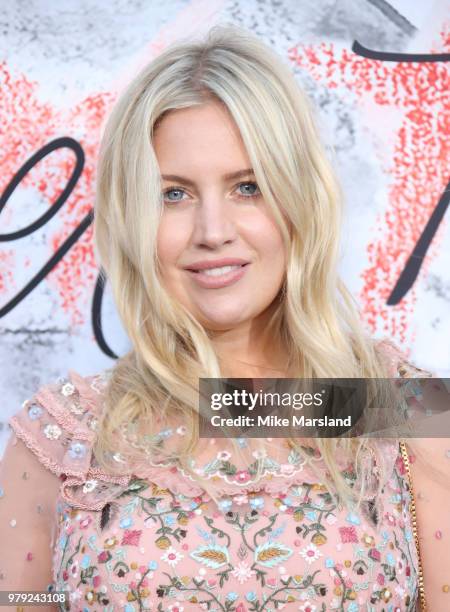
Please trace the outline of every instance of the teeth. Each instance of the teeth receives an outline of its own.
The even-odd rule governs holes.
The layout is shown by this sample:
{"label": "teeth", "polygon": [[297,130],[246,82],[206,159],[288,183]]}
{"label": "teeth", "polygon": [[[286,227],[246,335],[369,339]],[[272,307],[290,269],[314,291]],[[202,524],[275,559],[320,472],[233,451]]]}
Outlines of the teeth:
{"label": "teeth", "polygon": [[218,276],[223,275],[241,267],[240,265],[229,265],[231,266],[226,266],[207,269],[205,269],[198,272],[211,276]]}

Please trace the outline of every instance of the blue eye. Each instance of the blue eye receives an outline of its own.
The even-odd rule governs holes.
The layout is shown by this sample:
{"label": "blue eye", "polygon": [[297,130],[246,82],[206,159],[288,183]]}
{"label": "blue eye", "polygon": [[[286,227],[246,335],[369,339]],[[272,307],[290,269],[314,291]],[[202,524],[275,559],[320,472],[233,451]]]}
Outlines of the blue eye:
{"label": "blue eye", "polygon": [[180,199],[177,198],[173,199],[166,196],[171,193],[175,193],[181,194],[185,192],[182,189],[178,188],[170,188],[163,193],[164,198],[168,197],[167,198],[167,200],[170,202],[177,202],[181,201],[181,197]]}
{"label": "blue eye", "polygon": [[[244,182],[237,185],[236,189],[246,188],[238,194],[238,198],[243,199],[258,198],[261,194],[258,187],[256,183],[251,181],[252,182]],[[177,203],[183,201],[185,198],[182,197],[185,192],[182,188],[176,187],[172,187],[163,192],[163,199],[165,203]],[[175,197],[171,197],[174,195],[175,193]]]}
{"label": "blue eye", "polygon": [[245,196],[242,192],[238,195],[243,198],[245,199],[257,197],[261,195],[258,187],[256,183],[254,182],[243,182],[245,183],[241,183],[237,186],[239,190],[242,187],[249,187],[250,185],[250,193],[247,189],[246,195]]}

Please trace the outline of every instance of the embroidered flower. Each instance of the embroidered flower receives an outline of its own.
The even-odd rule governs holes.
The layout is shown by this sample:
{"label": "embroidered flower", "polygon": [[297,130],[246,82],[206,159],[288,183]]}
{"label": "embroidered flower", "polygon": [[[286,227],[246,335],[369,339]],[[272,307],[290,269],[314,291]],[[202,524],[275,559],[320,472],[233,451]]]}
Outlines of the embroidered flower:
{"label": "embroidered flower", "polygon": [[364,533],[361,540],[364,545],[368,548],[370,548],[374,546],[375,545],[375,541],[374,537],[366,533]]}
{"label": "embroidered flower", "polygon": [[43,411],[41,407],[36,404],[32,404],[29,408],[28,411],[28,415],[31,420],[37,420],[43,413]]}
{"label": "embroidered flower", "polygon": [[388,588],[384,588],[381,593],[381,597],[383,600],[383,601],[387,603],[390,599],[392,597],[392,593],[390,589]]}
{"label": "embroidered flower", "polygon": [[97,429],[98,425],[98,420],[94,417],[91,414],[87,419],[86,423],[88,427],[94,431]]}
{"label": "embroidered flower", "polygon": [[246,562],[240,562],[234,569],[231,573],[237,580],[241,585],[251,578],[256,572],[250,568]]}
{"label": "embroidered flower", "polygon": [[380,561],[381,559],[381,554],[379,550],[375,548],[373,548],[369,550],[368,554],[370,558],[376,561]]}
{"label": "embroidered flower", "polygon": [[66,397],[68,397],[74,394],[75,390],[75,388],[73,384],[69,382],[66,382],[61,388],[61,393]]}
{"label": "embroidered flower", "polygon": [[109,379],[110,379],[112,372],[112,368],[110,371],[108,370],[100,374],[93,377],[89,387],[94,390],[96,393],[100,394],[106,386]]}
{"label": "embroidered flower", "polygon": [[318,560],[323,555],[317,547],[317,546],[311,543],[309,545],[302,549],[299,553],[305,560],[309,565]]}
{"label": "embroidered flower", "polygon": [[116,536],[114,536],[107,538],[104,542],[104,548],[108,549],[112,549],[118,542],[118,540]]}
{"label": "embroidered flower", "polygon": [[86,481],[83,487],[83,492],[85,493],[89,493],[93,491],[97,486],[98,483],[97,480],[93,479]]}
{"label": "embroidered flower", "polygon": [[264,506],[264,498],[262,497],[254,497],[250,499],[250,506],[254,509],[258,510],[263,508]]}
{"label": "embroidered flower", "polygon": [[80,415],[84,413],[85,412],[85,408],[78,403],[73,403],[70,408],[71,412],[72,412],[77,415]]}
{"label": "embroidered flower", "polygon": [[78,561],[74,561],[70,567],[70,575],[73,577],[71,578],[76,578],[78,575],[79,566]]}
{"label": "embroidered flower", "polygon": [[82,595],[82,592],[78,589],[76,589],[76,590],[69,593],[69,598],[71,602],[76,602],[80,600]]}
{"label": "embroidered flower", "polygon": [[195,580],[200,581],[203,579],[206,573],[206,571],[203,567],[199,569],[198,574],[195,576]]}
{"label": "embroidered flower", "polygon": [[351,512],[347,515],[346,520],[351,523],[355,525],[359,525],[361,521],[360,520],[359,516],[356,514]]}
{"label": "embroidered flower", "polygon": [[105,563],[109,561],[112,557],[111,553],[107,550],[105,550],[98,554],[98,556],[97,559],[99,563]]}
{"label": "embroidered flower", "polygon": [[86,452],[86,445],[80,442],[72,442],[72,443],[69,449],[68,453],[71,458],[77,460],[83,458]]}
{"label": "embroidered flower", "polygon": [[235,480],[240,483],[244,483],[251,479],[251,476],[247,470],[240,470],[236,472],[235,476]]}
{"label": "embroidered flower", "polygon": [[218,501],[218,506],[223,512],[227,512],[232,506],[232,500],[230,499],[223,499]]}
{"label": "embroidered flower", "polygon": [[248,496],[245,494],[239,494],[241,495],[236,495],[233,497],[233,501],[239,506],[248,503]]}
{"label": "embroidered flower", "polygon": [[139,546],[139,542],[141,534],[142,534],[142,530],[130,530],[126,529],[122,538],[121,545],[126,545]]}
{"label": "embroidered flower", "polygon": [[232,591],[228,593],[226,597],[226,600],[231,601],[236,601],[238,597],[238,595],[236,592]]}
{"label": "embroidered flower", "polygon": [[95,593],[93,589],[90,589],[86,592],[85,597],[85,598],[88,602],[90,604],[94,601]]}
{"label": "embroidered flower", "polygon": [[184,558],[184,555],[175,549],[171,546],[161,557],[161,560],[165,561],[167,563],[172,567],[175,567],[182,558]]}
{"label": "embroidered flower", "polygon": [[184,608],[185,607],[181,606],[179,602],[177,600],[174,604],[170,604],[168,607],[168,611],[171,612],[183,612]]}
{"label": "embroidered flower", "polygon": [[162,430],[156,435],[161,438],[167,438],[173,435],[173,429],[169,428]]}
{"label": "embroidered flower", "polygon": [[221,461],[228,461],[231,457],[231,453],[227,451],[221,451],[217,453],[217,459]]}
{"label": "embroidered flower", "polygon": [[86,517],[81,520],[80,519],[79,525],[81,529],[85,529],[89,526],[92,521],[92,517],[89,515],[86,516]]}
{"label": "embroidered flower", "polygon": [[350,526],[352,527],[339,527],[339,530],[341,538],[342,543],[357,543],[358,539],[356,531],[354,526]]}
{"label": "embroidered flower", "polygon": [[49,424],[44,427],[43,431],[45,436],[49,439],[56,440],[61,436],[62,432],[61,428],[58,425],[54,424]]}
{"label": "embroidered flower", "polygon": [[393,514],[386,512],[384,515],[384,517],[388,523],[392,526],[396,526],[396,520]]}
{"label": "embroidered flower", "polygon": [[312,604],[308,601],[305,601],[298,609],[302,612],[314,612],[317,610],[316,606]]}

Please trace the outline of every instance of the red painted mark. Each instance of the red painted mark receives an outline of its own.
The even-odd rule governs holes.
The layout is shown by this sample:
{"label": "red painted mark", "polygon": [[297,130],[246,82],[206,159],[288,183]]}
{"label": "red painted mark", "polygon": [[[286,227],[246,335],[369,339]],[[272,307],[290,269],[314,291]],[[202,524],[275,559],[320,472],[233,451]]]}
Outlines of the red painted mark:
{"label": "red painted mark", "polygon": [[13,271],[15,267],[14,249],[4,249],[0,251],[0,293],[15,289],[14,276]]}
{"label": "red painted mark", "polygon": [[[404,342],[407,330],[412,341],[414,335],[408,325],[417,298],[414,287],[396,307],[387,307],[385,303],[448,181],[450,164],[450,147],[449,143],[450,121],[448,94],[450,87],[450,75],[447,63],[429,63],[387,62],[363,58],[346,49],[338,48],[334,44],[299,45],[289,50],[289,57],[296,65],[305,69],[318,81],[323,82],[330,88],[338,87],[348,101],[350,92],[354,95],[355,103],[367,101],[375,102],[375,115],[371,115],[369,126],[375,133],[387,106],[401,111],[401,121],[395,135],[394,157],[388,165],[383,157],[382,164],[390,176],[390,185],[386,209],[379,217],[372,233],[373,237],[367,247],[369,266],[362,272],[363,284],[360,299],[364,315],[372,330],[395,336]],[[421,268],[421,274],[425,274],[443,239],[443,222]],[[450,49],[450,23],[444,25],[439,50],[447,53]]]}
{"label": "red painted mark", "polygon": [[[39,99],[39,84],[30,81],[23,75],[15,73],[4,62],[0,64],[0,137],[5,155],[2,160],[2,172],[0,176],[0,188],[2,192],[20,166],[41,147],[57,137],[71,136],[79,141],[84,150],[86,158],[84,170],[75,188],[64,205],[41,232],[46,238],[48,247],[47,256],[37,263],[30,251],[22,254],[16,250],[16,261],[8,260],[8,266],[3,266],[0,275],[0,292],[3,304],[11,293],[9,289],[15,269],[26,266],[31,276],[37,271],[79,224],[93,206],[94,200],[94,177],[102,122],[114,99],[114,95],[109,93],[93,94],[69,110],[59,110]],[[63,311],[67,314],[72,325],[83,324],[86,302],[91,296],[98,268],[94,258],[91,226],[45,279],[59,294]],[[32,199],[35,192],[38,214],[27,217],[27,223],[23,223],[20,206],[12,207],[8,204],[2,215],[2,231],[6,231],[4,221],[9,225],[16,220],[10,231],[23,227],[41,215],[47,207],[51,206],[66,185],[74,166],[74,156],[69,150],[59,150],[48,156],[33,168],[17,189],[27,189],[27,199]],[[7,249],[0,249],[0,258],[12,252],[9,244]]]}

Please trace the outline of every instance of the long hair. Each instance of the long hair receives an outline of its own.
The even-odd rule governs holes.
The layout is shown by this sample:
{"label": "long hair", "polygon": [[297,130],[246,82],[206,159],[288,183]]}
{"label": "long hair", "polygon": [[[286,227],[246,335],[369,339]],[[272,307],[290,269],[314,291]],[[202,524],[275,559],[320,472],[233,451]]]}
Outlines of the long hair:
{"label": "long hair", "polygon": [[[182,40],[164,50],[132,80],[115,104],[104,129],[98,167],[94,231],[97,254],[112,289],[119,315],[132,344],[132,349],[115,363],[105,394],[105,409],[94,450],[98,463],[112,470],[118,467],[110,458],[130,432],[131,424],[144,434],[146,456],[160,451],[151,435],[158,422],[182,422],[187,429],[184,445],[170,451],[186,472],[199,481],[203,480],[190,467],[190,456],[199,447],[198,410],[199,377],[218,378],[223,375],[209,335],[196,319],[164,289],[159,272],[156,238],[162,207],[160,171],[152,144],[154,131],[165,114],[175,110],[204,104],[213,99],[222,103],[238,127],[250,159],[261,192],[282,233],[288,257],[285,278],[268,330],[285,344],[290,369],[299,377],[380,378],[387,376],[385,366],[372,341],[363,328],[357,306],[338,274],[340,231],[343,210],[342,193],[320,139],[309,103],[286,64],[256,37],[234,26],[215,26],[203,40]],[[326,465],[329,484],[341,498],[354,501],[357,489],[349,484],[338,467],[336,450],[348,453],[358,466],[359,498],[367,489],[373,463],[357,459],[363,456],[376,457],[377,442],[359,438],[318,438],[310,442],[319,450]],[[128,465],[143,451],[143,445],[124,443],[122,449]],[[288,443],[306,458],[304,445],[293,437]],[[209,481],[203,487],[214,497]]]}

